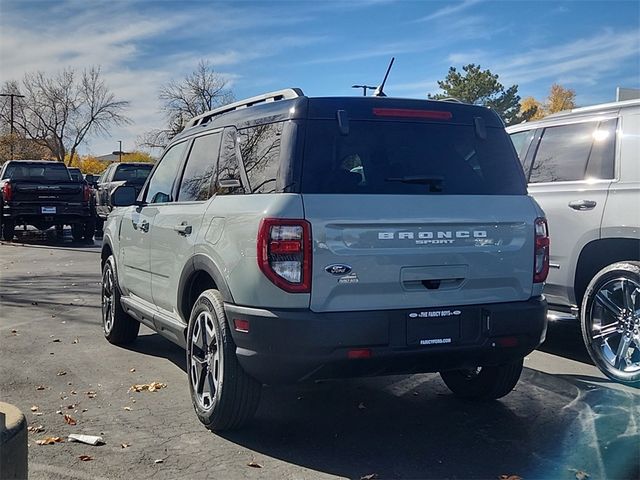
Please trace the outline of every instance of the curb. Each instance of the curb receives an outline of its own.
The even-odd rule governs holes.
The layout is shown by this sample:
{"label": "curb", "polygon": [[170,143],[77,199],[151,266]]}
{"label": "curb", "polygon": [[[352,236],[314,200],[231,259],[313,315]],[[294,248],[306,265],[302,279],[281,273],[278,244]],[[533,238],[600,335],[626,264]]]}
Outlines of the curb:
{"label": "curb", "polygon": [[18,480],[27,479],[28,474],[27,422],[24,414],[14,406],[0,401],[0,478],[4,480]]}

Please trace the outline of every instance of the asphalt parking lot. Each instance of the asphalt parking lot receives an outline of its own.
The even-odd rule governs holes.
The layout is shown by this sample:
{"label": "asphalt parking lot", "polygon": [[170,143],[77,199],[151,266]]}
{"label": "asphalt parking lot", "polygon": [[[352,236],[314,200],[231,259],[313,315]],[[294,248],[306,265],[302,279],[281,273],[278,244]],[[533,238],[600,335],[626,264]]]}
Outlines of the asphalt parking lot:
{"label": "asphalt parking lot", "polygon": [[[189,396],[183,351],[143,326],[138,342],[126,349],[110,345],[102,336],[100,314],[99,239],[92,246],[31,236],[0,245],[0,398],[21,408],[36,431],[29,434],[29,467],[31,479],[147,478],[162,479],[193,478],[263,478],[267,479],[370,478],[495,478],[512,475],[524,478],[575,479],[585,472],[591,478],[640,478],[640,391],[609,382],[589,362],[574,325],[551,325],[546,345],[526,358],[524,375],[514,392],[498,402],[472,403],[455,399],[435,374],[324,382],[287,387],[265,388],[255,421],[245,430],[217,436],[207,431],[196,419]],[[66,442],[38,446],[36,440],[75,433],[101,435],[106,444],[97,446]],[[132,384],[166,383],[159,391],[129,391]],[[66,424],[64,413],[72,417],[76,425]]]}

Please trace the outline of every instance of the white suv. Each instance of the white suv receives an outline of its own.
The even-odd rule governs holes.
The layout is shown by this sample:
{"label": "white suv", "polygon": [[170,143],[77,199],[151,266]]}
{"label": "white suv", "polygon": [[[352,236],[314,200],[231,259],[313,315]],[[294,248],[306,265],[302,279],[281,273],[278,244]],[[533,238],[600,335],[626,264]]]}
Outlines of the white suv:
{"label": "white suv", "polygon": [[549,275],[544,291],[551,309],[559,316],[580,317],[585,344],[596,365],[611,378],[625,383],[640,384],[640,244],[640,100],[629,100],[576,109],[548,116],[542,120],[510,127],[508,131],[523,165],[529,184],[529,191],[545,211],[548,219],[552,246]]}

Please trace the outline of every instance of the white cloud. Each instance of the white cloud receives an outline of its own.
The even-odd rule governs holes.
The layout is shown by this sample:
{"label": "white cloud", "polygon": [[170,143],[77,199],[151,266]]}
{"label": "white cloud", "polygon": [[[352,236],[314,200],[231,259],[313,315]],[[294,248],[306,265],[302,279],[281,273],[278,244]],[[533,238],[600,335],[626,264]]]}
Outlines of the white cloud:
{"label": "white cloud", "polygon": [[440,9],[424,17],[414,20],[417,22],[424,22],[429,21],[451,15],[467,9],[481,2],[481,0],[466,0],[462,2],[452,5],[447,6]]}

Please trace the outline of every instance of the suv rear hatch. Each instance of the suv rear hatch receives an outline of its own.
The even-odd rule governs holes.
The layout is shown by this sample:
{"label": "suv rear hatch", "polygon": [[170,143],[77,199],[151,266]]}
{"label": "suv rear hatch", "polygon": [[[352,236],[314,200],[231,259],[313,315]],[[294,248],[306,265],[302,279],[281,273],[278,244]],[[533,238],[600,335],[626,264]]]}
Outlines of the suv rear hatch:
{"label": "suv rear hatch", "polygon": [[464,106],[476,115],[452,115],[443,110],[423,110],[374,108],[374,118],[348,121],[348,128],[338,127],[336,120],[311,120],[307,122],[301,189],[306,220],[310,222],[314,247],[310,307],[317,312],[421,308],[519,301],[528,300],[532,294],[536,212],[533,202],[526,194],[525,180],[511,144],[499,120],[488,117],[486,109]]}

